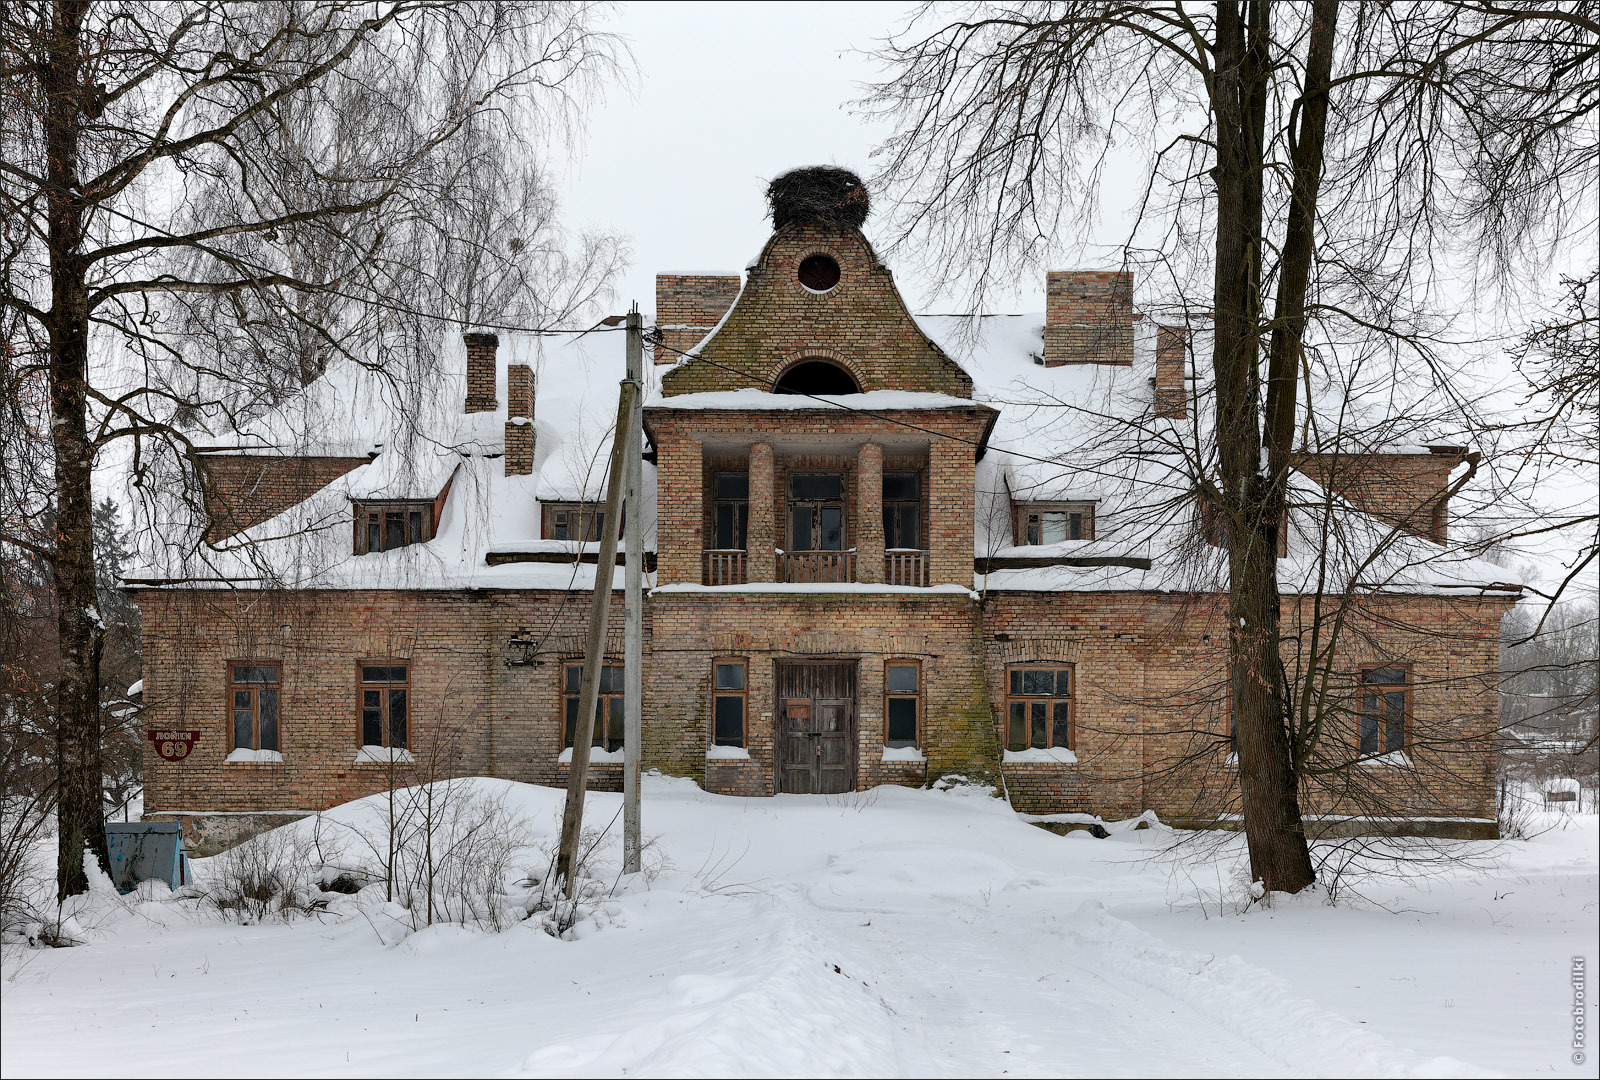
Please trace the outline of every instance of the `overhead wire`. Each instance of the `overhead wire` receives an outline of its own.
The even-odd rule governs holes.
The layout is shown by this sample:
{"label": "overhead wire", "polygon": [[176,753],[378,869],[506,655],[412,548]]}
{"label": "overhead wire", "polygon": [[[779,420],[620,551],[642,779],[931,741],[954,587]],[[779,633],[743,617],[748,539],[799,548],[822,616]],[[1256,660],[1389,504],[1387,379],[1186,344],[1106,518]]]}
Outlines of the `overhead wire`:
{"label": "overhead wire", "polygon": [[[625,325],[608,326],[598,325],[588,328],[562,328],[534,327],[467,319],[419,310],[394,301],[350,293],[328,285],[315,285],[311,291],[339,296],[360,303],[400,313],[474,329],[488,329],[529,334],[554,336],[625,330]],[[224,262],[263,275],[275,276],[281,273],[245,256],[229,252],[198,240],[193,240],[108,204],[93,203],[87,209],[103,211],[173,240],[181,241],[185,246],[203,251]],[[83,193],[51,182],[32,178],[31,183],[81,198]]]}
{"label": "overhead wire", "polygon": [[[535,327],[468,319],[422,311],[394,301],[349,293],[331,286],[317,286],[315,290],[383,309],[472,329],[486,329],[540,336],[555,336],[622,331],[628,329],[625,324],[609,326],[599,324],[588,328],[561,328]],[[979,451],[990,450],[1018,459],[1057,468],[1065,467],[1067,463],[993,444],[965,438],[871,410],[852,408],[833,399],[800,391],[789,391],[797,396],[807,397],[843,411],[871,415],[877,420],[969,446]],[[200,241],[186,240],[179,234],[112,206],[96,203],[93,208],[103,211],[207,253],[220,260],[266,275],[280,273],[248,258],[222,250]],[[764,384],[765,379],[725,364],[667,345],[660,340],[659,328],[653,328],[652,341],[654,346],[751,380],[756,385]],[[41,185],[75,195],[82,194],[46,181],[35,181]]]}
{"label": "overhead wire", "polygon": [[[915,430],[936,437],[968,445],[980,450],[990,450],[1024,460],[1057,468],[1067,467],[1067,463],[1058,459],[1054,460],[993,444],[965,438],[894,417],[878,410],[855,408],[840,402],[837,395],[830,398],[793,389],[784,393],[813,399],[826,405],[848,412],[869,415],[875,420]],[[653,336],[654,345],[695,361],[751,380],[758,387],[766,382],[766,378],[665,344],[660,341],[658,333]]]}

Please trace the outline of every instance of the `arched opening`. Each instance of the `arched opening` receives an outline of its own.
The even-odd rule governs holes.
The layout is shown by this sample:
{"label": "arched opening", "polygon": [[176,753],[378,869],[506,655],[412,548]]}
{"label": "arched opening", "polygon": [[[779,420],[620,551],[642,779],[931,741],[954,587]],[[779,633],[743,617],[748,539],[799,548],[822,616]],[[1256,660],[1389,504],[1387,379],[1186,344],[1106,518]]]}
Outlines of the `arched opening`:
{"label": "arched opening", "polygon": [[851,374],[839,365],[821,359],[804,359],[789,368],[780,375],[774,386],[774,392],[782,394],[842,395],[860,393],[861,389]]}

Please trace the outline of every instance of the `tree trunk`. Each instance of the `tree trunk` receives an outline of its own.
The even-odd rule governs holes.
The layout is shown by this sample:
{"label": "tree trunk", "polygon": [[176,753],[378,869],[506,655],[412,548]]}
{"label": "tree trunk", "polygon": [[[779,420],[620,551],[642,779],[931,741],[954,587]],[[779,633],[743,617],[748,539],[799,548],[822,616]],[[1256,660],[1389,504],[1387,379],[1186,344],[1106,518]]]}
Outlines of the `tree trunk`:
{"label": "tree trunk", "polygon": [[1246,836],[1253,878],[1270,891],[1297,892],[1315,881],[1298,805],[1298,783],[1287,732],[1287,690],[1279,649],[1279,605],[1277,543],[1282,504],[1261,461],[1259,348],[1261,329],[1264,137],[1269,69],[1268,2],[1218,2],[1213,100],[1216,141],[1217,220],[1213,365],[1216,389],[1217,435],[1229,571],[1230,684]]}
{"label": "tree trunk", "polygon": [[60,653],[55,692],[56,712],[58,830],[58,895],[62,897],[87,890],[84,856],[86,845],[108,869],[101,791],[101,735],[98,664],[101,624],[97,611],[92,518],[92,451],[87,430],[88,293],[82,251],[84,207],[78,185],[79,123],[85,96],[80,64],[81,30],[86,5],[80,0],[58,0],[54,5],[43,82],[47,97],[44,119],[49,181],[49,248],[52,288],[49,328],[51,343],[51,436],[54,454],[56,545],[53,564]]}

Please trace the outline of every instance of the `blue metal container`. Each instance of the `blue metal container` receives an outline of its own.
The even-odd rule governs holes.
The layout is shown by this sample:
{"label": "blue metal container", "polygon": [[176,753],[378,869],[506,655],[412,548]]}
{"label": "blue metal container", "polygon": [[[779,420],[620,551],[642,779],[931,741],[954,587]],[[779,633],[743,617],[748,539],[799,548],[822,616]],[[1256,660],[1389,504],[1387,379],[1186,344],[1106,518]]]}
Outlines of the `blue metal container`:
{"label": "blue metal container", "polygon": [[130,893],[142,881],[151,879],[164,881],[174,890],[192,880],[182,842],[181,823],[174,821],[108,823],[106,827],[112,880],[120,893]]}

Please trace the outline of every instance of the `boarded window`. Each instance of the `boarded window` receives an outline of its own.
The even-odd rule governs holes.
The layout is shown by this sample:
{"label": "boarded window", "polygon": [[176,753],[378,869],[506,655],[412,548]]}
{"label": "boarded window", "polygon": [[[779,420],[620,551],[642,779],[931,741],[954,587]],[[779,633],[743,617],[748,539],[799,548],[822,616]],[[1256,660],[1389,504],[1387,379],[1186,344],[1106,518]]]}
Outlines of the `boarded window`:
{"label": "boarded window", "polygon": [[420,500],[401,502],[365,502],[356,504],[355,553],[360,554],[387,551],[424,542],[433,538],[435,525],[433,502]]}
{"label": "boarded window", "polygon": [[237,662],[230,665],[230,700],[232,749],[280,751],[280,718],[279,709],[280,693],[279,670],[278,665]]}
{"label": "boarded window", "polygon": [[408,665],[392,663],[370,663],[361,665],[361,692],[362,700],[361,745],[405,749],[408,745],[409,702],[408,697]]}
{"label": "boarded window", "polygon": [[[600,669],[594,728],[591,744],[594,748],[609,751],[621,750],[623,746],[625,678],[623,664],[602,664]],[[564,685],[564,747],[574,746],[584,665],[581,661],[565,664]]]}
{"label": "boarded window", "polygon": [[919,746],[920,694],[920,662],[908,660],[891,660],[885,664],[885,737],[887,746],[901,748]]}
{"label": "boarded window", "polygon": [[1055,665],[1018,665],[1008,668],[1006,748],[1017,751],[1033,748],[1071,748],[1071,713],[1072,673],[1070,667]]}
{"label": "boarded window", "polygon": [[1360,718],[1360,753],[1365,756],[1404,751],[1406,744],[1406,723],[1408,711],[1408,673],[1404,667],[1371,667],[1361,671],[1362,699]]}
{"label": "boarded window", "polygon": [[713,745],[740,747],[745,746],[746,734],[747,685],[747,668],[744,660],[729,659],[714,661],[712,740]]}

